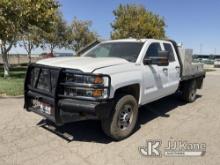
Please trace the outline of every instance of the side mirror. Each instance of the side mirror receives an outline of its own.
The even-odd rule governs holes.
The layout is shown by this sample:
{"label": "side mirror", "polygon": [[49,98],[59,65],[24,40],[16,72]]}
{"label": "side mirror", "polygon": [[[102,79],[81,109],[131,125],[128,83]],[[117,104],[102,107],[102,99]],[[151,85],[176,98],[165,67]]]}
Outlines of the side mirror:
{"label": "side mirror", "polygon": [[155,57],[148,57],[144,59],[144,65],[154,65],[163,66],[167,66],[169,65],[168,54],[169,54],[168,51],[160,51],[159,54],[159,56]]}

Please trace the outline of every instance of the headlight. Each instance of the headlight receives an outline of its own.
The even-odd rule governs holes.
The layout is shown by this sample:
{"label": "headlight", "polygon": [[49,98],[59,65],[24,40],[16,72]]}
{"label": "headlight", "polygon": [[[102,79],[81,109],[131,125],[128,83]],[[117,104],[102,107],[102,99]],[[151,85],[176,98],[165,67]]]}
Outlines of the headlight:
{"label": "headlight", "polygon": [[89,89],[84,88],[70,87],[65,87],[64,90],[64,95],[67,96],[77,97],[78,96],[88,97],[92,98],[90,97],[98,98],[102,98],[104,99],[108,97],[108,89],[95,89],[87,88]]}
{"label": "headlight", "polygon": [[66,73],[65,80],[63,84],[64,86],[64,94],[65,96],[78,97],[88,98],[97,99],[104,99],[108,98],[109,94],[110,81],[110,77],[106,75],[94,75],[90,74],[70,73]]}

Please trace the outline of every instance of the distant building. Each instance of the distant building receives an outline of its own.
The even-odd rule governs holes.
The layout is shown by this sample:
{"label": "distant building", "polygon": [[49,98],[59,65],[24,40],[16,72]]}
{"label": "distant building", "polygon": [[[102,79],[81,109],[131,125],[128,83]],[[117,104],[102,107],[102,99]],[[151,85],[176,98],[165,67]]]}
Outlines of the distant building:
{"label": "distant building", "polygon": [[211,55],[205,54],[194,54],[193,57],[195,59],[210,59],[215,60],[216,59],[220,59],[220,53],[219,55],[215,54],[217,55],[209,54]]}

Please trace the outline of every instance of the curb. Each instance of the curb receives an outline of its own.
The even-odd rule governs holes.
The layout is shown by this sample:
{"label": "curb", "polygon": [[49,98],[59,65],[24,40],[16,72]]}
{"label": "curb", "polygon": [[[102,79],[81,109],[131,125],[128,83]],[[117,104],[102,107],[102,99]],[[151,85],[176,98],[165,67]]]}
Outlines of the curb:
{"label": "curb", "polygon": [[0,99],[15,99],[24,98],[24,95],[12,96],[1,96],[0,94]]}

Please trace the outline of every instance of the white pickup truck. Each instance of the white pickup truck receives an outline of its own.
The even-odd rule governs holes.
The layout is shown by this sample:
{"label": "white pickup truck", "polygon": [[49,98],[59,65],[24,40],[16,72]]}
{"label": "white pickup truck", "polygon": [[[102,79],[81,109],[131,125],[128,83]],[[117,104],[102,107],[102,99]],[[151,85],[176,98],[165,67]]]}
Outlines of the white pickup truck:
{"label": "white pickup truck", "polygon": [[124,39],[122,40],[112,40],[102,42],[94,46],[85,52],[79,57],[65,57],[45,59],[29,66],[27,71],[25,83],[25,109],[41,115],[58,126],[70,122],[87,119],[97,119],[101,120],[103,131],[109,136],[116,140],[120,140],[125,138],[132,134],[138,119],[138,107],[175,93],[180,93],[183,99],[188,102],[193,102],[196,98],[196,90],[202,88],[203,80],[205,76],[205,72],[201,64],[193,64],[190,50],[179,48],[175,42],[170,40],[140,39]]}

